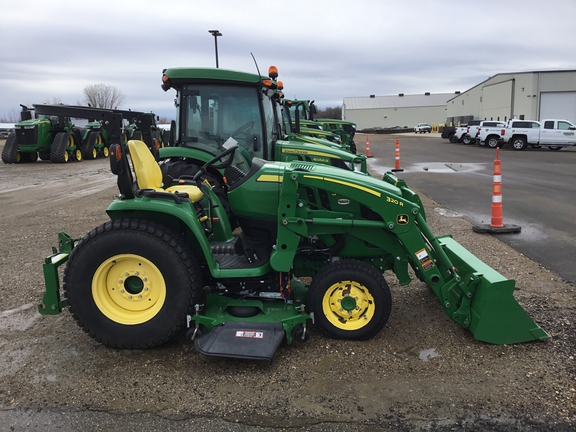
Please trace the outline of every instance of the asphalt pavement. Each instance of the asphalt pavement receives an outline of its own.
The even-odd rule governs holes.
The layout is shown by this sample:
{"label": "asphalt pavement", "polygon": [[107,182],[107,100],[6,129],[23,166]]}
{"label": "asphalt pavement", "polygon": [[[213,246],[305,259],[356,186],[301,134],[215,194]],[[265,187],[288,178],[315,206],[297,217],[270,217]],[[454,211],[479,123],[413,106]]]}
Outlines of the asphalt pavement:
{"label": "asphalt pavement", "polygon": [[[574,283],[576,279],[576,267],[573,262],[576,255],[576,192],[576,147],[569,147],[555,152],[545,148],[529,148],[523,151],[517,151],[504,146],[499,153],[502,169],[502,204],[504,225],[515,225],[521,227],[521,232],[514,234],[495,234],[499,239],[558,275],[566,281]],[[438,134],[427,134],[377,135],[356,135],[356,141],[360,152],[364,152],[364,143],[367,136],[370,144],[369,168],[375,173],[381,174],[395,167],[395,143],[398,138],[401,170],[396,175],[407,182],[408,186],[423,193],[451,211],[458,213],[477,226],[490,226],[492,219],[492,194],[495,150],[477,145],[452,144]]]}

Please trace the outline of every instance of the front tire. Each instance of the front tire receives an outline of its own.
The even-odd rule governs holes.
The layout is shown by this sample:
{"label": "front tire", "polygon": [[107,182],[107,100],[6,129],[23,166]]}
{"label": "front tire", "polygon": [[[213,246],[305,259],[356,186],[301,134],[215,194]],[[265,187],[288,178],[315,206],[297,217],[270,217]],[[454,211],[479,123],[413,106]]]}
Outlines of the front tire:
{"label": "front tire", "polygon": [[88,135],[84,142],[82,143],[82,147],[81,151],[83,159],[89,160],[96,159],[98,153],[95,147],[100,132],[95,131],[91,131]]}
{"label": "front tire", "polygon": [[354,141],[352,140],[351,140],[349,145],[350,147],[350,152],[354,154],[357,154],[357,147]]}
{"label": "front tire", "polygon": [[326,266],[315,276],[309,289],[309,299],[310,308],[314,315],[316,324],[325,335],[335,339],[362,340],[370,339],[382,330],[388,320],[391,310],[392,299],[389,287],[381,274],[371,266],[361,261],[345,259],[338,261]]}
{"label": "front tire", "polygon": [[2,160],[5,164],[14,164],[20,162],[20,155],[18,151],[18,144],[16,138],[16,133],[11,133],[6,140],[1,156]]}
{"label": "front tire", "polygon": [[169,341],[184,327],[186,315],[201,299],[203,285],[200,267],[189,246],[180,234],[159,223],[140,219],[123,219],[108,222],[94,229],[82,239],[74,249],[65,270],[63,287],[73,316],[85,332],[108,347],[127,349],[141,349],[159,346]]}
{"label": "front tire", "polygon": [[498,137],[494,136],[489,136],[485,141],[488,147],[494,149],[498,147],[499,141]]}

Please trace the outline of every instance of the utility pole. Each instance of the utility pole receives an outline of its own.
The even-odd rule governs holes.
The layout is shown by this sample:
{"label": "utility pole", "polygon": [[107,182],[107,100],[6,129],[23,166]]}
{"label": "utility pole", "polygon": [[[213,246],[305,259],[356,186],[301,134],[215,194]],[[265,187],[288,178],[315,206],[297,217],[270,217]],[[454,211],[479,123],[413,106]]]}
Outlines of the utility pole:
{"label": "utility pole", "polygon": [[214,36],[215,44],[215,50],[216,64],[216,68],[219,68],[218,55],[218,51],[217,38],[218,36],[222,36],[222,33],[219,32],[219,30],[209,30],[209,34],[210,33]]}

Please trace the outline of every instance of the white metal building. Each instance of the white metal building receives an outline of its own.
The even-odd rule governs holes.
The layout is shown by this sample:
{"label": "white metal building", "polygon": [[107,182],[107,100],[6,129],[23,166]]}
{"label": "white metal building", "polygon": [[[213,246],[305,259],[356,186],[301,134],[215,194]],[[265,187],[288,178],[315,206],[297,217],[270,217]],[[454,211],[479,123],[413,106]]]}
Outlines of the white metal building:
{"label": "white metal building", "polygon": [[454,93],[433,94],[429,93],[407,95],[401,94],[390,96],[348,97],[343,99],[342,115],[343,120],[355,122],[358,129],[377,127],[390,128],[398,126],[412,128],[419,123],[427,123],[432,124],[445,122],[447,116],[446,109],[448,100],[454,97]]}
{"label": "white metal building", "polygon": [[576,123],[576,70],[547,70],[498,74],[464,92],[460,93],[449,100],[447,104],[447,114],[448,122],[452,121],[456,125],[459,120],[463,123],[469,119],[492,120],[500,120],[504,121],[514,118],[530,120],[539,120],[547,118],[562,118]]}

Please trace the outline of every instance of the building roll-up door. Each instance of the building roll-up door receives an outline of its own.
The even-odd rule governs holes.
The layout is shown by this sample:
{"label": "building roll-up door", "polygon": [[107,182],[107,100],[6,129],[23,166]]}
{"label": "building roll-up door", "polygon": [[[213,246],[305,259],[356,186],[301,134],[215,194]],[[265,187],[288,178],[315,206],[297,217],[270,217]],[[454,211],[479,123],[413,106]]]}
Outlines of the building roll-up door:
{"label": "building roll-up door", "polygon": [[542,92],[540,99],[540,120],[545,119],[564,119],[576,124],[576,92]]}

